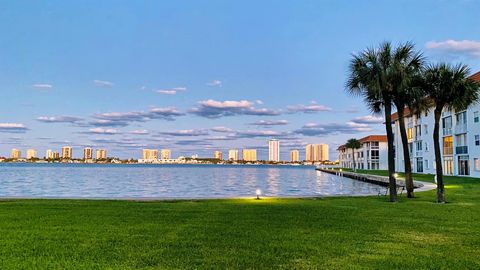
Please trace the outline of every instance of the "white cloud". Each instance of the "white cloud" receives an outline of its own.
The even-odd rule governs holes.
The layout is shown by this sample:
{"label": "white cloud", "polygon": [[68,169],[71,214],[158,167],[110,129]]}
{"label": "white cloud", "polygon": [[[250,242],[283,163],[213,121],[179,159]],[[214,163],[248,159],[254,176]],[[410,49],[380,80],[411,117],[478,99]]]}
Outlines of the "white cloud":
{"label": "white cloud", "polygon": [[139,135],[145,135],[149,134],[149,131],[144,129],[145,130],[134,130],[130,132],[130,134]]}
{"label": "white cloud", "polygon": [[27,128],[26,128],[24,124],[16,123],[0,123],[0,132],[18,133],[22,133],[29,129]]}
{"label": "white cloud", "polygon": [[425,48],[433,50],[440,50],[456,54],[464,54],[477,57],[480,57],[480,41],[468,40],[448,40],[444,41],[430,41],[426,43]]}
{"label": "white cloud", "polygon": [[93,129],[88,129],[90,130],[86,133],[99,134],[112,135],[120,133],[117,131],[119,130],[113,129],[95,128],[91,128]]}
{"label": "white cloud", "polygon": [[199,106],[190,110],[189,112],[199,116],[210,118],[217,118],[225,116],[244,115],[271,116],[280,114],[280,112],[268,109],[262,108],[255,108],[253,102],[247,100],[231,101],[233,100],[221,101],[210,100],[198,101]]}
{"label": "white cloud", "polygon": [[185,91],[188,89],[185,87],[174,87],[176,88],[166,89],[155,89],[154,91],[160,94],[173,95],[177,94],[177,92],[181,91]]}
{"label": "white cloud", "polygon": [[36,120],[41,122],[50,123],[74,123],[82,120],[82,118],[71,116],[41,116],[36,119]]}
{"label": "white cloud", "polygon": [[214,79],[216,80],[212,80],[212,81],[207,83],[208,86],[217,87],[221,87],[222,85],[222,81],[218,80]]}
{"label": "white cloud", "polygon": [[291,113],[303,112],[304,113],[312,113],[323,112],[332,111],[332,108],[328,107],[328,106],[316,104],[316,102],[313,102],[309,105],[305,105],[301,104],[297,105],[287,106],[287,110]]}
{"label": "white cloud", "polygon": [[95,85],[101,87],[110,88],[114,85],[113,83],[109,81],[99,80],[95,80],[93,81]]}
{"label": "white cloud", "polygon": [[53,87],[53,85],[52,84],[40,83],[36,83],[38,84],[34,84],[31,86],[38,89],[42,89],[46,90],[54,88]]}
{"label": "white cloud", "polygon": [[370,115],[365,116],[359,117],[352,119],[351,123],[352,122],[360,124],[380,124],[384,122],[384,121],[383,117],[378,117]]}
{"label": "white cloud", "polygon": [[175,95],[177,92],[178,91],[172,90],[156,90],[157,93],[169,95]]}

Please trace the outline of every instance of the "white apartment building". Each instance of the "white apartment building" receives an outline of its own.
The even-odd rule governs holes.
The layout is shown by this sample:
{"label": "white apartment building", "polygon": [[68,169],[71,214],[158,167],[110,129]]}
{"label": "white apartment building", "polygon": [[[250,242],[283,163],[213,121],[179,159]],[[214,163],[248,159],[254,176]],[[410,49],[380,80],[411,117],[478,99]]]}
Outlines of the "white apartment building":
{"label": "white apartment building", "polygon": [[278,140],[274,139],[271,140],[270,139],[268,143],[269,147],[269,161],[279,162],[280,160],[280,143]]}
{"label": "white apartment building", "polygon": [[[465,110],[456,112],[454,111],[443,110],[440,125],[440,145],[441,149],[443,170],[445,175],[466,176],[480,177],[480,103],[472,105]],[[418,173],[426,173],[435,174],[435,159],[433,139],[434,119],[434,115],[433,110],[413,114],[407,109],[405,109],[405,122],[412,166],[412,171]],[[404,171],[404,160],[397,113],[392,114],[392,121],[394,126],[395,164],[397,171]],[[480,82],[480,72],[479,72],[470,77]]]}
{"label": "white apartment building", "polygon": [[230,149],[228,153],[229,153],[228,155],[228,159],[234,161],[235,161],[239,160],[239,153],[238,149]]}
{"label": "white apartment building", "polygon": [[[388,169],[388,158],[387,160],[388,148],[387,139],[386,135],[372,135],[359,139],[362,148],[359,149],[355,149],[355,163],[357,169],[380,170],[384,170]],[[353,168],[353,154],[352,149],[346,148],[345,145],[341,145],[337,150],[339,157],[340,166],[344,168]]]}
{"label": "white apartment building", "polygon": [[223,159],[223,155],[221,151],[214,151],[214,159],[222,160]]}
{"label": "white apartment building", "polygon": [[37,151],[34,149],[28,149],[27,152],[27,156],[26,158],[28,159],[37,158]]}
{"label": "white apartment building", "polygon": [[160,153],[161,159],[163,159],[167,160],[171,159],[171,150],[169,149],[161,149]]}

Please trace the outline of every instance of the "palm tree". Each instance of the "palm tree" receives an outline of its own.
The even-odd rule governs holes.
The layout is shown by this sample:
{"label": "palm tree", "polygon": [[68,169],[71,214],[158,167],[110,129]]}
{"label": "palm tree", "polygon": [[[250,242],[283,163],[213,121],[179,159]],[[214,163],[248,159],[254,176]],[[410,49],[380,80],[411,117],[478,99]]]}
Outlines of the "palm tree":
{"label": "palm tree", "polygon": [[480,83],[476,82],[468,77],[470,70],[466,65],[459,64],[454,66],[444,63],[429,65],[423,73],[419,83],[420,88],[424,91],[426,99],[429,100],[434,108],[434,116],[435,122],[433,136],[436,166],[437,186],[437,203],[445,203],[445,194],[443,177],[442,156],[441,156],[439,131],[440,127],[440,122],[443,109],[459,111],[464,110],[470,105],[478,101],[479,99]]}
{"label": "palm tree", "polygon": [[397,202],[396,180],[394,176],[395,170],[393,135],[391,120],[393,96],[398,87],[398,70],[397,66],[400,65],[399,60],[395,55],[390,42],[383,42],[378,49],[369,48],[358,54],[353,54],[349,69],[349,77],[346,84],[347,91],[353,95],[362,96],[365,102],[371,111],[375,113],[379,113],[383,110],[385,118],[385,123],[388,146],[388,168],[389,184],[390,202]]}
{"label": "palm tree", "polygon": [[354,138],[350,138],[345,145],[346,148],[348,149],[352,149],[353,165],[353,170],[356,171],[355,154],[355,149],[357,149],[361,148],[361,144],[360,141]]}
{"label": "palm tree", "polygon": [[413,113],[414,108],[421,106],[417,103],[420,92],[417,87],[413,87],[413,81],[423,68],[424,64],[424,58],[422,54],[414,50],[414,44],[409,42],[398,46],[393,53],[392,58],[393,56],[392,74],[393,96],[392,100],[397,110],[400,135],[404,159],[405,181],[407,192],[407,197],[412,198],[414,197],[414,189],[410,153],[405,125],[404,112],[404,108],[409,107]]}

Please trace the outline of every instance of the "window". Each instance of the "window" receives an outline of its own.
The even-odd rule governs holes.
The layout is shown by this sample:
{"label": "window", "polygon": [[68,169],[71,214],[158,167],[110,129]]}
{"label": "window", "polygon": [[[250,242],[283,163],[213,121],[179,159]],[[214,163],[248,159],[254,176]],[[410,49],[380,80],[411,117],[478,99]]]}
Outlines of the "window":
{"label": "window", "polygon": [[378,160],[379,158],[379,150],[371,150],[371,157],[372,161],[373,159]]}
{"label": "window", "polygon": [[421,125],[417,125],[416,127],[415,125],[415,138],[418,139],[419,135],[420,137],[422,133],[421,129]]}
{"label": "window", "polygon": [[424,163],[424,168],[427,170],[429,170],[429,164],[428,160],[425,160]]}
{"label": "window", "polygon": [[443,138],[443,154],[446,155],[452,155],[453,153],[453,138],[452,136],[448,136]]}
{"label": "window", "polygon": [[417,141],[416,144],[416,150],[418,151],[422,151],[423,142],[421,141]]}
{"label": "window", "polygon": [[467,123],[466,112],[467,111],[462,111],[464,112],[457,113],[456,116],[456,120],[457,124],[465,124]]}
{"label": "window", "polygon": [[425,124],[423,129],[425,134],[428,134],[428,126],[429,125]]}
{"label": "window", "polygon": [[416,161],[416,168],[418,173],[422,173],[423,171],[423,158],[417,158]]}
{"label": "window", "polygon": [[478,123],[480,119],[479,112],[480,111],[475,111],[474,114],[474,122],[477,123]]}
{"label": "window", "polygon": [[474,167],[475,171],[480,171],[480,163],[478,158],[474,158]]}
{"label": "window", "polygon": [[424,116],[427,117],[428,117],[428,111],[425,111]]}
{"label": "window", "polygon": [[411,155],[412,155],[413,147],[413,143],[409,143],[408,146],[410,154]]}
{"label": "window", "polygon": [[480,145],[480,135],[475,135],[475,145],[478,146]]}
{"label": "window", "polygon": [[469,157],[467,156],[459,156],[458,159],[458,174],[461,175],[469,175]]}
{"label": "window", "polygon": [[426,141],[424,146],[426,146],[424,148],[426,153],[427,151],[428,153],[428,144]]}
{"label": "window", "polygon": [[446,117],[445,117],[442,119],[443,135],[450,135],[452,132],[452,117],[450,116]]}
{"label": "window", "polygon": [[407,138],[409,139],[413,139],[413,128],[408,128],[407,131]]}
{"label": "window", "polygon": [[451,175],[453,174],[453,158],[451,157],[445,157],[444,159],[443,170],[444,174]]}

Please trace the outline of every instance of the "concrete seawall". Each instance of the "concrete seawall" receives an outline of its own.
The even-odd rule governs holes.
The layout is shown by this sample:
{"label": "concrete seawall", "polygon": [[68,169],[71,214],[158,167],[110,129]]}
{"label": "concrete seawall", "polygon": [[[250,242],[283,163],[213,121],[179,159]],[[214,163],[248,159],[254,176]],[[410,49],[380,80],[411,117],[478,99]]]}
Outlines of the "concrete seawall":
{"label": "concrete seawall", "polygon": [[[316,168],[316,170],[327,173],[332,174],[338,175],[349,178],[365,182],[367,182],[387,187],[389,186],[389,178],[385,176],[381,176],[366,174],[351,172],[342,171],[325,169],[321,168]],[[414,181],[414,188],[418,191],[425,191],[437,188],[435,184],[426,182],[418,181]],[[396,179],[397,188],[405,188],[405,180],[401,179]]]}

